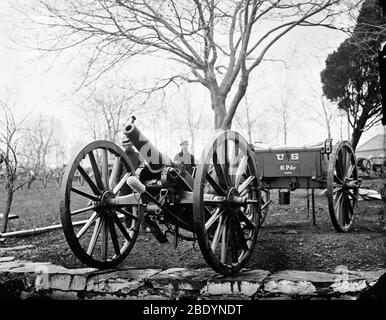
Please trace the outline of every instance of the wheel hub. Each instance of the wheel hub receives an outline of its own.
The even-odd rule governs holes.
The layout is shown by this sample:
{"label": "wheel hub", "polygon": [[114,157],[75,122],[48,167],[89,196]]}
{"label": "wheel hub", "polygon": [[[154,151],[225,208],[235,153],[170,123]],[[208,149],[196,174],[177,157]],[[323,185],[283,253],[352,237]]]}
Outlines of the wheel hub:
{"label": "wheel hub", "polygon": [[234,187],[232,187],[228,192],[227,196],[226,197],[226,204],[229,209],[235,209],[240,206],[239,205],[238,203],[234,201],[234,198],[239,196],[239,194],[238,190]]}
{"label": "wheel hub", "polygon": [[101,197],[100,203],[101,205],[101,214],[105,214],[103,215],[109,214],[113,214],[116,212],[115,208],[107,201],[112,199],[115,197],[113,191],[111,190],[107,190],[105,191],[104,191]]}

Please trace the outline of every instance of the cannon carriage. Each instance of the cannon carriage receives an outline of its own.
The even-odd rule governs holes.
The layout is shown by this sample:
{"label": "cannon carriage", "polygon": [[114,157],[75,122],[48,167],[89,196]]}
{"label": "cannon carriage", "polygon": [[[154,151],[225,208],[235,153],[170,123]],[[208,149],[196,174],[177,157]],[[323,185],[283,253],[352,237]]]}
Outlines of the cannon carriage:
{"label": "cannon carriage", "polygon": [[[168,242],[167,232],[173,234],[176,242],[180,239],[197,241],[207,263],[217,272],[224,274],[236,273],[244,267],[253,252],[259,231],[267,213],[270,202],[269,190],[277,188],[288,188],[292,190],[299,188],[326,188],[332,222],[337,231],[346,232],[351,228],[354,215],[359,183],[354,152],[346,141],[333,147],[329,140],[322,146],[305,149],[282,149],[255,150],[239,133],[232,131],[219,131],[208,143],[192,175],[181,165],[173,163],[170,158],[160,153],[140,131],[132,119],[124,132],[139,152],[143,164],[135,170],[124,150],[110,141],[96,141],[85,146],[68,165],[62,181],[60,209],[62,225],[67,242],[77,258],[90,267],[103,268],[115,267],[128,256],[137,238],[142,218],[146,221],[151,231],[160,243]],[[83,177],[85,184],[79,184],[78,174]],[[92,172],[85,172],[89,166]],[[113,158],[113,166],[108,165]]]}
{"label": "cannon carriage", "polygon": [[[170,232],[174,234],[175,239],[196,240],[206,261],[215,271],[225,274],[236,273],[246,264],[254,248],[260,225],[260,190],[257,165],[252,147],[237,133],[232,131],[218,132],[209,142],[203,153],[203,157],[192,176],[181,166],[173,163],[170,158],[160,153],[143,135],[132,120],[124,132],[139,152],[143,165],[135,170],[125,152],[113,143],[106,141],[95,141],[84,147],[74,158],[64,174],[61,190],[62,198],[60,204],[61,220],[65,236],[70,247],[79,260],[89,266],[99,268],[111,268],[122,262],[130,252],[138,235],[142,215],[159,242],[163,243],[167,241],[166,235],[160,226],[165,225]],[[84,179],[85,183],[81,185],[76,177],[79,173]],[[115,158],[113,167],[109,171],[109,162],[111,158]],[[92,168],[92,176],[85,171],[87,167]],[[84,221],[84,225],[79,228],[79,221]]]}

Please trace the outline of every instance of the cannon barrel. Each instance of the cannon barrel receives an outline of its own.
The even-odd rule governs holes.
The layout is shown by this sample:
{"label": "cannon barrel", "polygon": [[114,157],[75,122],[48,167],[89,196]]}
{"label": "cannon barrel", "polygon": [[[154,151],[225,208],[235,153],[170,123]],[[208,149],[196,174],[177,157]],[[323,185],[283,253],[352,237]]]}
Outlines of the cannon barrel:
{"label": "cannon barrel", "polygon": [[131,141],[140,154],[140,159],[146,163],[152,172],[161,172],[165,165],[171,165],[172,163],[171,159],[167,156],[163,155],[140,131],[134,123],[130,123],[130,124],[126,126],[124,133]]}

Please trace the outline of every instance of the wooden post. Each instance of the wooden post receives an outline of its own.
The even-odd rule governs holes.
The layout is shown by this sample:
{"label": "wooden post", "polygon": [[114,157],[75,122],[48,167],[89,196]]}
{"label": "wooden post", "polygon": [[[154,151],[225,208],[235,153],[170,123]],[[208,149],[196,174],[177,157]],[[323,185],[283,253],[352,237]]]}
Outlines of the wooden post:
{"label": "wooden post", "polygon": [[314,189],[312,189],[312,194],[311,192],[312,200],[312,214],[313,224],[315,227],[316,223],[315,208],[315,204]]}
{"label": "wooden post", "polygon": [[[37,228],[26,230],[15,231],[6,233],[0,233],[0,238],[13,237],[22,237],[35,235],[47,232],[54,231],[59,229],[63,229],[61,224],[55,224],[57,225],[53,225],[45,227]],[[87,223],[88,220],[81,220],[83,221],[79,221],[73,222],[73,226],[82,226]]]}
{"label": "wooden post", "polygon": [[[383,135],[383,157],[386,157],[386,125],[384,126]],[[386,115],[385,116],[386,118]]]}

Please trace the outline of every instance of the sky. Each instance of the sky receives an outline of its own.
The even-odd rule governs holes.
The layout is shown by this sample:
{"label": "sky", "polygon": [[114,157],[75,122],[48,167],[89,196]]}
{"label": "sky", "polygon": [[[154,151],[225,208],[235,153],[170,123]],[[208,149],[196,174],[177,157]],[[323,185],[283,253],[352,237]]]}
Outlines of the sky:
{"label": "sky", "polygon": [[[250,111],[257,124],[253,136],[253,140],[259,140],[269,144],[283,144],[283,139],[277,112],[273,112],[273,107],[279,108],[282,100],[288,101],[290,105],[290,124],[288,136],[288,144],[298,146],[322,141],[327,137],[325,129],[316,121],[311,119],[316,115],[309,110],[318,106],[321,89],[320,76],[327,55],[335,50],[346,37],[343,33],[321,28],[294,29],[274,46],[269,57],[285,59],[285,64],[278,62],[265,62],[252,76],[247,95],[247,101],[250,106]],[[89,140],[84,128],[84,121],[79,116],[79,107],[85,94],[74,92],[82,80],[78,73],[82,67],[82,58],[68,60],[69,56],[42,56],[42,53],[24,46],[23,41],[26,32],[20,24],[21,15],[11,8],[8,1],[0,1],[0,93],[2,98],[11,101],[19,114],[31,113],[32,115],[40,113],[56,117],[61,124],[64,143],[69,152],[76,146]],[[158,133],[154,134],[149,123],[143,126],[144,133],[151,139],[156,139],[156,145],[164,152],[171,155],[179,150],[179,141],[185,138],[182,131],[171,126],[173,116],[181,116],[178,106],[181,102],[181,96],[170,93],[165,102],[170,106],[170,112],[162,115],[158,125]],[[188,90],[190,100],[196,111],[196,116],[202,108],[203,118],[209,121],[198,135],[195,147],[196,152],[204,145],[210,130],[213,114],[210,107],[209,96],[204,87],[192,86]],[[162,72],[163,65],[157,58],[148,57],[137,60],[128,67],[131,79]],[[362,142],[381,132],[383,127],[378,126],[363,135]],[[347,139],[347,126],[342,129],[336,124],[333,129],[333,137],[339,139],[342,131]],[[243,115],[243,104],[237,114],[242,123]],[[242,127],[235,120],[233,129],[242,131]],[[342,124],[347,125],[343,116]]]}

